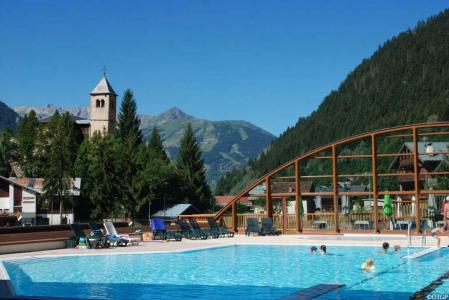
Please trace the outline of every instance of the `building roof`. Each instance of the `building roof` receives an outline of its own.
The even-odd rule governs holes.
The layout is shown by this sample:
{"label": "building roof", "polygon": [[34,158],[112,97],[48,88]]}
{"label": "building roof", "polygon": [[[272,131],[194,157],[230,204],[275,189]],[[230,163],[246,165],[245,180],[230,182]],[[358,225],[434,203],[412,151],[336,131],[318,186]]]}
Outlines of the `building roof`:
{"label": "building roof", "polygon": [[[44,179],[42,178],[16,178],[12,177],[7,179],[9,182],[27,189],[39,194],[43,193]],[[71,185],[70,194],[74,196],[80,196],[81,178],[75,178],[75,179],[71,181]]]}
{"label": "building roof", "polygon": [[181,215],[188,210],[191,209],[198,211],[192,204],[176,204],[170,208],[163,210],[161,210],[152,215],[152,217],[166,217],[175,218]]}
{"label": "building roof", "polygon": [[75,120],[75,123],[81,125],[90,125],[90,120],[86,119],[77,119],[79,120]]}
{"label": "building roof", "polygon": [[99,94],[112,94],[117,95],[109,82],[106,77],[103,77],[99,82],[96,87],[92,90],[90,94],[92,95]]}
{"label": "building roof", "polygon": [[31,192],[32,194],[36,194],[41,192],[37,192],[37,191],[26,186],[23,186],[21,185],[9,178],[4,177],[0,175],[0,180],[5,181],[9,184],[16,185],[14,186],[19,186],[23,188],[29,192]]}
{"label": "building roof", "polygon": [[[76,116],[70,115],[70,117],[72,120],[74,122],[78,124],[82,124],[87,121],[89,123],[90,121]],[[40,123],[49,123],[52,117],[53,116],[48,116],[50,117],[46,117],[39,120]]]}
{"label": "building roof", "polygon": [[[222,207],[229,203],[230,202],[236,197],[234,196],[215,196],[215,204],[218,206]],[[248,197],[242,197],[239,202],[242,204],[247,205],[251,205],[251,202],[250,202]]]}
{"label": "building roof", "polygon": [[[418,153],[421,154],[426,154],[426,147],[427,145],[431,145],[433,149],[433,152],[448,152],[449,150],[449,142],[418,142]],[[440,161],[444,160],[444,155],[442,154],[436,154],[434,155],[419,155],[418,159],[423,162],[428,161]],[[411,142],[407,142],[403,145],[411,152],[413,152],[413,143]]]}

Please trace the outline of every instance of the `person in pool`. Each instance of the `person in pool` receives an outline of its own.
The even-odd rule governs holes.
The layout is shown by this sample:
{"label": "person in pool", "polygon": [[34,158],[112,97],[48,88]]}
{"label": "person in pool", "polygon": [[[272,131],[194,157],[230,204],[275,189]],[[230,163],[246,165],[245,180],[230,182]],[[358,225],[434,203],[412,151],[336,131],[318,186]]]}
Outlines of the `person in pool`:
{"label": "person in pool", "polygon": [[327,255],[328,254],[327,251],[327,247],[325,245],[321,245],[320,248],[321,252],[323,255]]}
{"label": "person in pool", "polygon": [[375,267],[374,262],[372,258],[368,258],[362,265],[361,267],[362,269],[367,271],[370,270],[375,270]]}
{"label": "person in pool", "polygon": [[449,228],[449,196],[447,196],[444,201],[443,210],[444,227],[447,228]]}
{"label": "person in pool", "polygon": [[394,251],[396,252],[400,252],[401,248],[400,245],[396,244],[398,245],[394,245]]}
{"label": "person in pool", "polygon": [[382,251],[383,253],[387,253],[389,248],[389,244],[388,242],[384,242],[382,245]]}
{"label": "person in pool", "polygon": [[431,234],[431,236],[435,238],[437,241],[437,247],[440,248],[441,238],[437,235],[440,234],[446,233],[447,229],[446,225],[444,228],[436,228],[432,229]]}
{"label": "person in pool", "polygon": [[316,248],[318,247],[312,246],[310,248],[310,253],[316,253],[318,249]]}

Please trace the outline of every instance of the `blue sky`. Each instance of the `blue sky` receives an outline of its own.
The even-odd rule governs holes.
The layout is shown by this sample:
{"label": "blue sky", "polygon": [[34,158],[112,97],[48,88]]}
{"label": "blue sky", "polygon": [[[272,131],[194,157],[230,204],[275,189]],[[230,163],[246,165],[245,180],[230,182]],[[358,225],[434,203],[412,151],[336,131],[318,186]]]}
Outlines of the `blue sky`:
{"label": "blue sky", "polygon": [[0,99],[10,106],[56,104],[62,106],[87,106],[90,91],[101,78],[102,68],[106,65],[109,80],[119,95],[128,87],[134,90],[140,113],[155,115],[175,106],[196,117],[213,120],[240,119],[249,121],[277,135],[296,123],[298,118],[310,114],[330,91],[337,88],[349,72],[365,58],[369,57],[384,41],[413,26],[419,21],[435,14],[449,6],[449,1],[434,0],[380,1],[263,1],[259,0],[195,1],[168,0],[154,1],[88,1],[0,0]]}

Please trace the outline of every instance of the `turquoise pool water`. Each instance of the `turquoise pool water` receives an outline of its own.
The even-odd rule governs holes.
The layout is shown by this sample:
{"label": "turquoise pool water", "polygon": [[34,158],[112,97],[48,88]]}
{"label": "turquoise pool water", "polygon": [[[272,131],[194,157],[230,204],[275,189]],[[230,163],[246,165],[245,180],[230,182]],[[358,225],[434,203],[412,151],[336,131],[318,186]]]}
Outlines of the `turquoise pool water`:
{"label": "turquoise pool water", "polygon": [[[417,259],[404,259],[400,257],[422,249],[416,248],[404,249],[398,254],[384,254],[379,252],[379,248],[369,247],[327,247],[330,255],[312,254],[308,253],[308,247],[300,246],[265,246],[236,246],[177,253],[168,253],[80,256],[27,259],[3,262],[18,295],[54,296],[87,298],[130,299],[276,299],[321,283],[341,283],[347,286],[323,296],[320,299],[375,297],[382,299],[407,299],[410,295],[426,286],[449,270],[449,250],[444,249]],[[360,270],[360,266],[367,257],[373,257],[377,269],[374,273]]]}

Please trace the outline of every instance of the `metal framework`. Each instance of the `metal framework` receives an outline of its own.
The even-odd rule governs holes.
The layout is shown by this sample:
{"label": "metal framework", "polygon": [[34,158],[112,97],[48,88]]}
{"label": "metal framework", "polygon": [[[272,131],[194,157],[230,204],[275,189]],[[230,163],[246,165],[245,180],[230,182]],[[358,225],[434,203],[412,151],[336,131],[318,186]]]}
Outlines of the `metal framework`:
{"label": "metal framework", "polygon": [[[333,200],[333,220],[336,232],[340,232],[339,223],[338,200],[339,196],[370,196],[373,200],[373,230],[379,233],[378,214],[378,197],[386,194],[414,196],[416,200],[416,231],[420,231],[420,222],[419,203],[420,195],[437,194],[435,195],[449,194],[449,190],[420,190],[419,185],[420,179],[419,156],[431,155],[427,153],[418,153],[418,138],[426,136],[444,136],[449,141],[449,131],[431,132],[419,132],[423,130],[440,130],[444,128],[449,128],[449,122],[439,122],[435,123],[422,123],[384,129],[356,135],[335,142],[312,150],[287,162],[272,170],[249,185],[234,197],[231,201],[215,214],[216,219],[222,218],[232,208],[233,229],[237,231],[237,204],[242,197],[264,197],[266,202],[266,215],[271,218],[273,214],[272,198],[282,198],[282,211],[285,216],[286,209],[286,197],[295,197],[296,231],[300,233],[303,229],[301,225],[300,202],[301,197],[310,196],[331,196]],[[378,158],[386,158],[405,157],[410,156],[413,161],[413,173],[378,173]],[[378,178],[387,176],[413,176],[414,191],[390,191],[386,192],[378,190]],[[413,148],[413,153],[378,153],[378,138],[412,138]],[[365,177],[372,178],[373,188],[368,192],[346,192],[338,190],[338,179],[346,177]],[[339,174],[338,159],[356,159],[358,158],[371,159],[371,168],[368,173],[358,174]],[[326,175],[301,175],[301,162],[311,158],[316,159],[332,160],[332,174]],[[294,192],[272,193],[271,183],[276,174],[285,170],[290,167],[294,167],[294,176],[281,176],[277,178],[294,180]],[[327,178],[332,180],[332,192],[301,192],[301,181],[310,178]],[[369,139],[371,144],[371,154],[338,155],[338,148],[363,139]],[[265,184],[266,189],[264,194],[253,195],[249,193],[260,184]],[[449,172],[424,173],[427,176],[448,176]],[[448,152],[436,152],[432,154],[449,154]],[[332,154],[322,156],[322,152],[329,152]],[[285,230],[285,225],[286,220],[284,216],[283,229]],[[409,132],[404,135],[404,131]]]}

